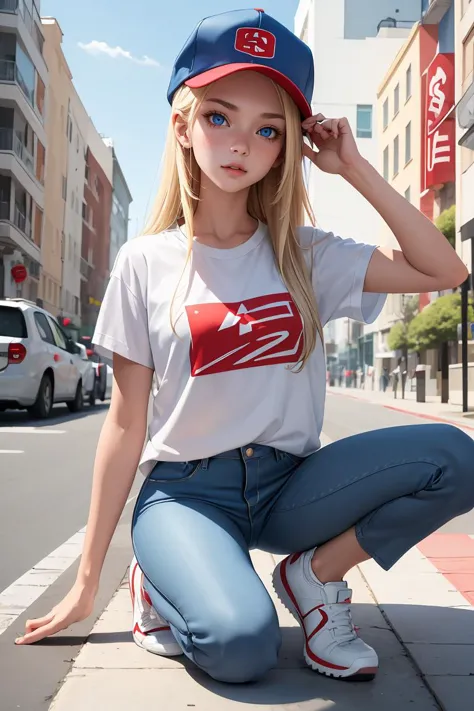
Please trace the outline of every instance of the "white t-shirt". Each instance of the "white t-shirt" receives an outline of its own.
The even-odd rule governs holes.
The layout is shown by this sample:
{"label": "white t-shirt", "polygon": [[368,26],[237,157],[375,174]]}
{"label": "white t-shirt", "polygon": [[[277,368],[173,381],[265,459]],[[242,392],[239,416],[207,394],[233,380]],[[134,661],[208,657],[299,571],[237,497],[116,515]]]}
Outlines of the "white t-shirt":
{"label": "white t-shirt", "polygon": [[[173,314],[176,336],[170,322],[170,305],[184,266],[188,239],[178,227],[156,235],[141,236],[126,243],[118,254],[100,312],[93,340],[101,352],[110,357],[113,352],[155,370],[157,384],[148,439],[139,467],[147,476],[157,460],[188,461],[207,457],[251,443],[260,443],[304,457],[319,449],[325,402],[326,370],[324,351],[320,341],[301,372],[295,373],[288,367],[298,362],[302,344],[302,321],[279,275],[266,226],[261,223],[247,242],[230,249],[213,248],[194,240],[192,258],[177,293]],[[375,248],[307,227],[299,228],[299,243],[314,246],[306,252],[312,276],[322,324],[342,316],[370,323],[380,314],[386,296],[362,292],[366,271]]]}

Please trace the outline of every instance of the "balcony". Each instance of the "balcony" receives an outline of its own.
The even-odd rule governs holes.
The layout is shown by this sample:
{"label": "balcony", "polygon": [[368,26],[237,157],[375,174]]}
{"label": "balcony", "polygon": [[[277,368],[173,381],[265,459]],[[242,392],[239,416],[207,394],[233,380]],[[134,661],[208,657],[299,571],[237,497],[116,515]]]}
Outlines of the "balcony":
{"label": "balcony", "polygon": [[34,4],[34,18],[24,3],[17,0],[0,0],[0,12],[18,15],[21,17],[39,52],[43,55],[44,38],[40,30],[41,20]]}
{"label": "balcony", "polygon": [[31,106],[34,108],[34,93],[30,90],[25,81],[18,66],[15,61],[11,60],[0,59],[0,81],[16,83],[22,90]]}
{"label": "balcony", "polygon": [[[16,204],[12,207],[9,202],[2,201],[0,204],[0,244],[14,249],[18,249],[35,261],[40,262],[41,258],[39,246],[35,244],[32,238],[32,227],[31,223]],[[13,210],[13,220],[12,217],[12,208]]]}
{"label": "balcony", "polygon": [[0,127],[0,151],[13,151],[30,173],[33,176],[35,176],[34,162],[34,158],[22,143],[13,129],[9,128]]}
{"label": "balcony", "polygon": [[93,265],[89,264],[87,260],[82,257],[81,256],[80,265],[80,272],[81,280],[82,280],[86,282],[88,281],[93,270]]}
{"label": "balcony", "polygon": [[429,6],[425,12],[422,19],[422,24],[426,25],[430,25],[439,24],[439,23],[449,9],[452,3],[452,0],[431,0]]}

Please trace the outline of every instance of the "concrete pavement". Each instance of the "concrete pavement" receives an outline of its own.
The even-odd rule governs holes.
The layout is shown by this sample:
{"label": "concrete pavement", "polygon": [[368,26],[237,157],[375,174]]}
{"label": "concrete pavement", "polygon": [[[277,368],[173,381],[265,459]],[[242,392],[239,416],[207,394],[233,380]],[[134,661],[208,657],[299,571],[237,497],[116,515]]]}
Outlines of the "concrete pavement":
{"label": "concrete pavement", "polygon": [[[363,637],[379,651],[382,669],[374,684],[347,684],[320,677],[305,667],[302,656],[302,636],[292,617],[276,603],[283,630],[284,643],[278,668],[256,685],[230,686],[212,682],[183,659],[167,661],[138,649],[130,639],[131,614],[128,590],[121,582],[131,557],[129,529],[132,501],[126,510],[107,557],[95,611],[89,620],[33,647],[13,648],[13,640],[23,628],[25,618],[41,616],[60,600],[73,582],[78,560],[65,561],[66,568],[52,584],[43,579],[35,601],[0,634],[0,710],[52,711],[100,711],[141,708],[143,703],[164,709],[252,707],[269,709],[359,711],[384,711],[399,708],[461,710],[466,711],[474,694],[474,614],[474,513],[458,518],[408,553],[388,574],[369,561],[347,577],[354,591],[354,617]],[[59,417],[49,422],[46,428],[65,432],[59,436],[35,434],[23,429],[35,424],[17,417],[0,419],[0,449],[23,450],[24,454],[0,454],[2,494],[0,498],[0,527],[6,535],[0,538],[3,584],[34,588],[39,582],[28,568],[44,557],[51,559],[85,523],[90,493],[90,471],[103,412],[86,412],[80,418]],[[327,437],[334,440],[374,428],[426,422],[425,417],[360,399],[336,396],[329,391],[324,428]],[[267,585],[276,559],[266,553],[254,552],[256,568]]]}
{"label": "concrete pavement", "polygon": [[[130,598],[125,580],[94,628],[88,642],[78,657],[51,707],[51,711],[72,711],[101,710],[128,711],[140,708],[158,708],[162,711],[184,711],[190,708],[203,710],[245,708],[288,711],[321,711],[334,708],[338,711],[393,711],[410,708],[420,711],[434,711],[441,708],[432,693],[419,674],[403,643],[399,640],[380,610],[360,570],[353,570],[347,579],[354,592],[354,619],[364,639],[378,649],[381,662],[380,674],[374,683],[352,684],[340,682],[317,675],[305,666],[302,655],[303,636],[293,617],[281,606],[271,587],[271,573],[279,558],[256,550],[253,556],[255,567],[275,602],[283,632],[283,643],[278,666],[261,681],[253,684],[231,685],[215,682],[197,669],[184,658],[168,659],[152,655],[135,646],[130,635],[131,619]],[[461,706],[450,706],[447,711],[457,711]]]}

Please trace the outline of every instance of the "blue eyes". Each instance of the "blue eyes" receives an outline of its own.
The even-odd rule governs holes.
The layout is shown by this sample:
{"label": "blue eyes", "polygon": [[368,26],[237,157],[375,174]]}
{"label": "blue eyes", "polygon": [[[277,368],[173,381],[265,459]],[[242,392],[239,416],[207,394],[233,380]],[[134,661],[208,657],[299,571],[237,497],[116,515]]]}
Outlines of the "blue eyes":
{"label": "blue eyes", "polygon": [[275,137],[271,134],[275,133],[275,129],[274,129],[270,127],[265,127],[259,131],[260,135],[261,135],[266,138],[271,138]]}
{"label": "blue eyes", "polygon": [[210,123],[213,125],[217,126],[221,126],[225,123],[225,119],[223,115],[216,113],[214,113],[210,115]]}
{"label": "blue eyes", "polygon": [[[223,114],[216,112],[211,111],[204,115],[208,120],[209,124],[214,127],[219,127],[223,126],[228,123],[227,119]],[[275,128],[271,127],[264,127],[258,131],[258,135],[269,140],[275,140],[282,135],[282,132]]]}

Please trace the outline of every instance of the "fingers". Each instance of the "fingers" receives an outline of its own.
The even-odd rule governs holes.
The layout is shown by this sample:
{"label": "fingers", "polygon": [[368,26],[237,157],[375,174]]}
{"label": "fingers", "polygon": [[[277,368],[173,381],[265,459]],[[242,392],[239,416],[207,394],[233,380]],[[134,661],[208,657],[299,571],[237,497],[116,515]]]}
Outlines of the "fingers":
{"label": "fingers", "polygon": [[64,628],[62,621],[54,621],[54,620],[38,628],[33,631],[26,634],[22,637],[14,641],[18,645],[31,644],[56,633]]}
{"label": "fingers", "polygon": [[348,125],[347,119],[328,119],[323,114],[319,113],[302,122],[302,128],[313,136],[318,136],[325,141],[331,138],[337,138],[347,129]]}
{"label": "fingers", "polygon": [[54,612],[53,610],[43,617],[32,620],[27,620],[25,626],[25,635],[16,639],[15,642],[17,644],[25,643],[25,640],[30,637],[31,634],[37,630],[43,628],[49,624],[50,624],[54,617]]}

